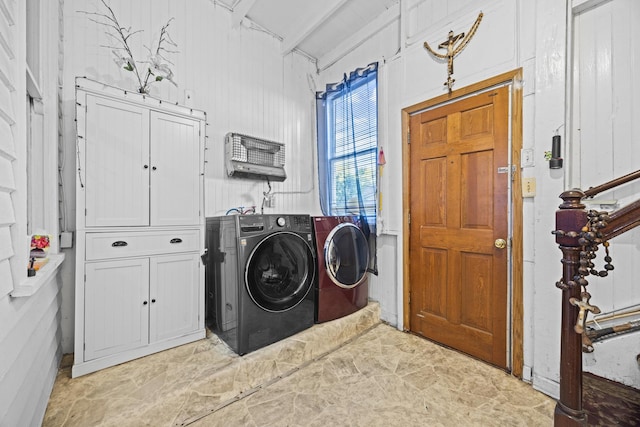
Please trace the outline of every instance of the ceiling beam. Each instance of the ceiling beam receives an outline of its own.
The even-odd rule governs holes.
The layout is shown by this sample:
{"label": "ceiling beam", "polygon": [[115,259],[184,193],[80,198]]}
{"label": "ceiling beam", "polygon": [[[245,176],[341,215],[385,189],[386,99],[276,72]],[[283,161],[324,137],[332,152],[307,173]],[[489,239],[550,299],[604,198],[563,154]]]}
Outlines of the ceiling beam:
{"label": "ceiling beam", "polygon": [[239,0],[234,6],[232,13],[232,28],[237,29],[240,25],[243,19],[245,18],[249,11],[255,3],[256,0]]}
{"label": "ceiling beam", "polygon": [[329,67],[387,26],[396,20],[400,18],[400,4],[396,3],[368,24],[353,35],[345,40],[320,58],[318,58],[317,65],[318,70],[322,71]]}
{"label": "ceiling beam", "polygon": [[325,0],[323,3],[323,9],[317,13],[310,19],[303,19],[298,22],[294,30],[284,36],[281,53],[282,55],[286,55],[294,49],[314,31],[325,22],[338,10],[345,4],[346,4],[348,0]]}

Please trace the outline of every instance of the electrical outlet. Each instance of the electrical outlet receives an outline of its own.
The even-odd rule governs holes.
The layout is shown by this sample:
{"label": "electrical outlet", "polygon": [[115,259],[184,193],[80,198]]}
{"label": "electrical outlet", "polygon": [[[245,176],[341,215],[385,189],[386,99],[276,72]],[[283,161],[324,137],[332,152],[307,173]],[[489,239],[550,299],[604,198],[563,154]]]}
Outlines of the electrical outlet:
{"label": "electrical outlet", "polygon": [[275,202],[275,195],[268,195],[265,201],[265,206],[269,208],[275,208],[276,203]]}
{"label": "electrical outlet", "polygon": [[526,198],[529,197],[534,197],[536,194],[536,179],[534,178],[523,178],[522,181],[522,196]]}
{"label": "electrical outlet", "polygon": [[60,237],[60,247],[64,249],[65,248],[72,248],[73,246],[73,232],[61,232]]}

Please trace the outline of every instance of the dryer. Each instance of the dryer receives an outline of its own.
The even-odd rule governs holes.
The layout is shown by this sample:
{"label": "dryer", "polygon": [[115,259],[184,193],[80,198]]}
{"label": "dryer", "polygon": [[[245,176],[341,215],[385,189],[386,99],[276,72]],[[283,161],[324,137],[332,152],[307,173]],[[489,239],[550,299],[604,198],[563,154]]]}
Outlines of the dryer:
{"label": "dryer", "polygon": [[314,247],[313,232],[310,215],[236,215],[207,218],[206,325],[240,355],[245,354],[285,338],[314,325],[315,301],[314,288],[317,264]]}
{"label": "dryer", "polygon": [[360,226],[360,221],[358,217],[348,216],[321,216],[313,218],[314,233],[316,245],[318,264],[318,271],[316,285],[316,305],[315,320],[317,324],[342,317],[357,311],[366,306],[368,301],[368,280],[369,248],[367,240]]}

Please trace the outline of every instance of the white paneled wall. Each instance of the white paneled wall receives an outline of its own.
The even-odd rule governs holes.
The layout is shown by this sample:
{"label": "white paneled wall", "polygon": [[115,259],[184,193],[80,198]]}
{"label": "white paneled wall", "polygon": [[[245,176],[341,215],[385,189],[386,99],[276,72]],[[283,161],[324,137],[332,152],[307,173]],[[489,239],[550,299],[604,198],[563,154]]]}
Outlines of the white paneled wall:
{"label": "white paneled wall", "polygon": [[[640,4],[632,0],[615,0],[581,13],[575,17],[575,70],[574,77],[576,86],[572,144],[575,155],[571,160],[577,163],[574,186],[584,189],[598,185],[640,169],[640,124],[636,118],[640,105],[640,84],[632,74],[640,62],[640,44],[631,42],[640,36],[636,23],[640,17]],[[640,305],[640,289],[633,278],[640,276],[640,263],[632,261],[637,255],[640,230],[634,230],[611,241],[611,250],[616,271],[605,279],[589,278],[592,285],[589,290],[594,296],[594,302],[604,311],[623,308],[633,305]],[[636,182],[596,196],[595,200],[616,201],[620,207],[640,198],[640,183]],[[602,205],[595,203],[591,208],[600,210]]]}
{"label": "white paneled wall", "polygon": [[[178,53],[167,55],[173,63],[177,88],[165,81],[152,85],[151,95],[173,102],[185,103],[185,90],[193,93],[189,106],[206,111],[208,115],[206,169],[206,216],[223,215],[229,208],[257,206],[259,210],[267,186],[265,181],[234,179],[227,178],[224,163],[224,137],[227,132],[233,131],[284,143],[286,147],[286,164],[287,180],[282,183],[272,183],[273,191],[277,193],[275,209],[266,209],[265,213],[291,212],[302,213],[318,213],[317,188],[310,172],[314,170],[313,141],[315,137],[313,91],[307,76],[315,73],[315,66],[305,57],[294,52],[284,57],[280,54],[281,41],[270,34],[242,26],[231,30],[231,12],[209,0],[174,1],[164,0],[148,0],[133,2],[126,0],[110,0],[109,4],[122,24],[144,32],[133,36],[132,51],[139,54],[139,60],[145,59],[146,53],[142,45],[149,45],[163,24],[173,17],[168,30],[177,47]],[[71,83],[74,76],[83,76],[119,87],[134,90],[132,73],[117,68],[110,50],[101,46],[109,43],[104,33],[106,29],[89,20],[89,16],[76,11],[101,12],[105,10],[98,1],[75,0],[67,2],[67,19],[70,31],[66,46],[66,99],[72,99]],[[67,133],[68,146],[73,147],[72,132]]]}
{"label": "white paneled wall", "polygon": [[[636,118],[640,107],[640,87],[634,71],[640,63],[640,43],[634,42],[640,38],[640,32],[637,23],[640,18],[640,3],[633,0],[613,0],[582,12],[574,17],[574,80],[575,84],[572,135],[573,154],[568,161],[575,164],[572,186],[586,189],[640,169],[640,124]],[[610,250],[615,269],[606,279],[590,276],[588,290],[592,295],[591,303],[596,305],[604,312],[640,306],[640,287],[636,278],[640,275],[640,265],[637,261],[640,247],[640,229],[635,229],[611,240]],[[631,385],[640,385],[640,376],[635,358],[640,351],[640,340],[633,334],[594,345],[596,352],[585,356],[586,370]],[[621,207],[640,198],[640,183],[636,182],[597,195],[593,200],[616,201]],[[602,269],[604,251],[600,251],[595,261],[597,269]],[[609,206],[596,203],[589,208],[600,210]]]}
{"label": "white paneled wall", "polygon": [[[62,356],[60,318],[60,280],[55,273],[47,276],[53,269],[53,260],[33,278],[27,278],[27,263],[30,239],[27,234],[27,160],[26,50],[27,28],[26,1],[0,0],[0,36],[4,40],[0,49],[0,179],[0,426],[37,426],[41,424]],[[58,32],[58,11],[61,6],[61,1],[40,1],[41,13],[52,20],[41,26],[42,38],[41,72],[54,77],[41,83],[41,90],[45,111],[54,120],[45,119],[46,142],[52,144],[51,152],[56,151],[56,90],[55,79],[57,68],[56,36]],[[43,170],[51,202],[45,201],[41,208],[48,219],[57,217],[55,198],[56,171],[47,164]],[[57,226],[53,225],[48,230],[55,235]],[[55,162],[55,158],[44,156],[44,160]]]}

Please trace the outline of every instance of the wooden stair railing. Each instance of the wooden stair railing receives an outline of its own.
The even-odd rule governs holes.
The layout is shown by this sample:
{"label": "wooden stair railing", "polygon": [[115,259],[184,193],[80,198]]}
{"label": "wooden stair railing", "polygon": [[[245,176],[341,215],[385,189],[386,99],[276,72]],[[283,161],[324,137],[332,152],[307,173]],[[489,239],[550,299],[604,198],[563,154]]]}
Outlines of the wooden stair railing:
{"label": "wooden stair railing", "polygon": [[[562,307],[560,359],[560,396],[555,407],[554,418],[554,427],[587,426],[587,417],[582,405],[582,335],[575,331],[579,315],[585,315],[585,309],[598,309],[588,304],[588,293],[582,291],[582,285],[578,282],[580,262],[580,253],[584,250],[585,234],[590,231],[583,229],[588,223],[589,217],[582,199],[640,178],[640,170],[585,191],[577,189],[565,191],[559,196],[563,201],[556,213],[556,228],[553,232],[562,254],[563,275],[556,286],[562,290]],[[597,243],[602,243],[640,225],[640,199],[606,216],[606,224],[600,224]],[[583,304],[574,304],[579,301]]]}

